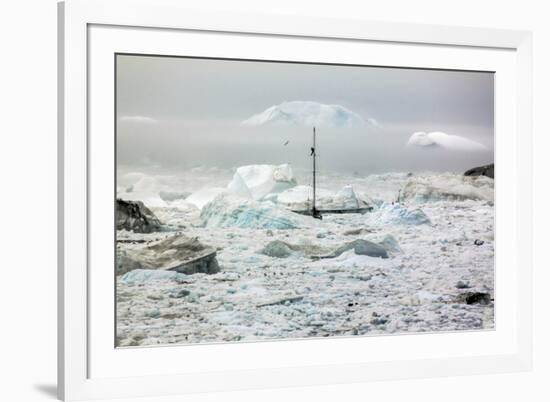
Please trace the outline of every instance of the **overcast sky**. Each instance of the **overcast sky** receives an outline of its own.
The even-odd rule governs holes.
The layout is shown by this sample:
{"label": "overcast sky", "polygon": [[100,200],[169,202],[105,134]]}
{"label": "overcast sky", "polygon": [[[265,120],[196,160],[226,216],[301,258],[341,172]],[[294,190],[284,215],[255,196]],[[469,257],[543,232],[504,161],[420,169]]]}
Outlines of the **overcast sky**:
{"label": "overcast sky", "polygon": [[[493,121],[494,86],[492,73],[444,71],[240,61],[134,56],[117,56],[117,147],[118,165],[125,170],[161,169],[174,171],[196,166],[233,167],[246,164],[291,162],[293,166],[307,168],[310,163],[308,155],[312,128],[304,125],[287,126],[273,125],[244,126],[240,123],[274,105],[287,101],[308,101],[341,106],[361,117],[367,124],[350,127],[318,127],[318,147],[322,169],[366,174],[390,171],[461,171],[473,166],[493,161]],[[487,151],[468,152],[430,147],[407,147],[408,138],[416,131],[439,131],[469,139],[484,145]]]}

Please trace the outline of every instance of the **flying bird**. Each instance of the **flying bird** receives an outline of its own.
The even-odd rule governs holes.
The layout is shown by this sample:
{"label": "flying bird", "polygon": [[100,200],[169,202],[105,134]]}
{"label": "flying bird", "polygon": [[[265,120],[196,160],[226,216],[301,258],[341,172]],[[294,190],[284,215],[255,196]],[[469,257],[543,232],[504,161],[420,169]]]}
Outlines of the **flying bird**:
{"label": "flying bird", "polygon": [[285,146],[288,145],[289,141],[288,139],[283,145]]}

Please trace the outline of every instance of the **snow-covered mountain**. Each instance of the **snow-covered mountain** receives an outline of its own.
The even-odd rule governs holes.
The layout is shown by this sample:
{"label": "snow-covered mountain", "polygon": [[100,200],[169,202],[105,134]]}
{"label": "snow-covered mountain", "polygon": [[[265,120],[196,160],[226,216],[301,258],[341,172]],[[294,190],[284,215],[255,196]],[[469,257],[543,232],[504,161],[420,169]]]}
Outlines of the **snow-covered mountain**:
{"label": "snow-covered mountain", "polygon": [[488,150],[486,146],[477,142],[460,136],[450,135],[443,132],[432,132],[428,133],[424,132],[416,132],[408,139],[407,146],[432,147],[443,148],[448,150],[463,151],[486,151]]}
{"label": "snow-covered mountain", "polygon": [[366,121],[356,113],[340,105],[332,104],[323,104],[311,101],[290,101],[275,105],[270,107],[261,112],[250,117],[240,124],[247,126],[257,126],[269,124],[281,125],[302,126],[341,127],[358,127],[370,124],[375,125],[375,120],[371,118]]}

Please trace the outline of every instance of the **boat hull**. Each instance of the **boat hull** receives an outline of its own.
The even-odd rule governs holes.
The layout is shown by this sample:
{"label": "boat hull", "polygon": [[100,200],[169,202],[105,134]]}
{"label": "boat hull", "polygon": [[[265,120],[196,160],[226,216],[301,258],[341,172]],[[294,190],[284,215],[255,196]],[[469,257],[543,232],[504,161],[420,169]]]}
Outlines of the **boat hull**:
{"label": "boat hull", "polygon": [[[373,207],[362,207],[364,208],[341,209],[331,209],[317,210],[316,213],[321,215],[332,214],[364,214],[368,212],[372,211]],[[312,210],[292,210],[292,212],[300,214],[309,216],[313,216]]]}

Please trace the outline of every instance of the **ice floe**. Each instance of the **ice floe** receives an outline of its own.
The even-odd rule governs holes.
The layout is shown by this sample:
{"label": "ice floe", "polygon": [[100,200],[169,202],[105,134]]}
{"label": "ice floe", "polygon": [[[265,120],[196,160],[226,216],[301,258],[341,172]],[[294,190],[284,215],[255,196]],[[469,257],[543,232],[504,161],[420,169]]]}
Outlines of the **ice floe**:
{"label": "ice floe", "polygon": [[398,242],[393,235],[389,234],[388,234],[378,243],[387,250],[390,254],[401,253],[403,252]]}
{"label": "ice floe", "polygon": [[399,203],[384,203],[372,212],[366,215],[366,220],[372,224],[381,225],[387,224],[402,225],[413,225],[430,224],[431,222],[428,216],[419,208],[414,207],[412,208],[408,208]]}
{"label": "ice floe", "polygon": [[294,251],[290,245],[280,240],[275,240],[268,243],[259,253],[266,255],[270,257],[281,258],[286,258],[292,255]]}
{"label": "ice floe", "polygon": [[356,240],[346,243],[327,254],[323,255],[316,256],[316,258],[322,259],[331,258],[335,258],[352,249],[356,255],[363,255],[371,257],[380,258],[389,258],[387,250],[382,246],[373,242],[361,239],[356,239]]}
{"label": "ice floe", "polygon": [[156,281],[174,281],[178,280],[183,281],[187,275],[179,273],[175,271],[158,270],[152,269],[136,269],[126,273],[117,279],[121,284],[131,285],[142,284],[147,282]]}
{"label": "ice floe", "polygon": [[204,206],[200,216],[204,227],[235,227],[253,229],[294,229],[298,227],[303,226],[306,218],[298,215],[278,206],[270,201],[259,201],[249,200],[229,194],[220,194],[213,200]]}

